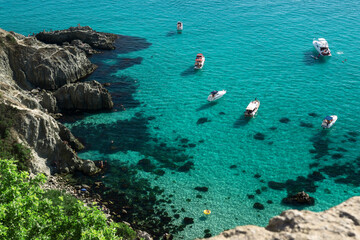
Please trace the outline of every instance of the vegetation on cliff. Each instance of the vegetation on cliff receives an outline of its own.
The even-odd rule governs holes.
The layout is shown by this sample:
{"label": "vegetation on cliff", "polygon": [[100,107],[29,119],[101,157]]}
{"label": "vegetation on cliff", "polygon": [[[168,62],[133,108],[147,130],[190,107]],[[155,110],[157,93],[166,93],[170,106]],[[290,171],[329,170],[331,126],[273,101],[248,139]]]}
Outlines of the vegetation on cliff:
{"label": "vegetation on cliff", "polygon": [[71,196],[58,191],[51,190],[46,192],[40,187],[46,180],[45,176],[40,174],[31,179],[26,171],[17,171],[14,161],[0,159],[0,239],[32,239],[35,235],[37,239],[136,239],[136,233],[126,225],[121,223],[107,222],[107,218],[100,210],[95,207],[87,207],[82,202]]}
{"label": "vegetation on cliff", "polygon": [[12,107],[5,105],[0,105],[0,158],[10,159],[13,158],[17,159],[17,165],[19,170],[28,170],[29,165],[29,161],[31,158],[31,151],[27,148],[21,144],[11,135],[10,131],[12,126],[16,120],[16,111]]}

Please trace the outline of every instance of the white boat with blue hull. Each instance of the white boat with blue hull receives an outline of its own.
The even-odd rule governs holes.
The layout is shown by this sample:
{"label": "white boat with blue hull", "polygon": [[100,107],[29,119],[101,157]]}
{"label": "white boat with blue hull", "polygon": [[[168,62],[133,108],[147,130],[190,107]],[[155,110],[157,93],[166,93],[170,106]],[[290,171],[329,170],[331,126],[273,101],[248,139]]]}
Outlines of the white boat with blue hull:
{"label": "white boat with blue hull", "polygon": [[321,127],[326,128],[330,128],[334,125],[337,120],[337,116],[335,115],[329,115],[331,116],[326,116],[323,120],[321,126]]}
{"label": "white boat with blue hull", "polygon": [[208,95],[207,101],[211,102],[216,100],[222,97],[226,94],[226,90],[221,90],[223,91],[212,91],[209,96]]}

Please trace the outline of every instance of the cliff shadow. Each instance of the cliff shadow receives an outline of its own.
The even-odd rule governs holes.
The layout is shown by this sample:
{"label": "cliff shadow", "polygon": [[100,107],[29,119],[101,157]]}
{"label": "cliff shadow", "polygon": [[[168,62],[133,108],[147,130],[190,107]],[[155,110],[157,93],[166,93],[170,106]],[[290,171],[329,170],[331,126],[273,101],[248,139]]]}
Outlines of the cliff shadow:
{"label": "cliff shadow", "polygon": [[150,47],[152,44],[153,43],[149,43],[145,38],[129,36],[121,35],[120,34],[118,39],[116,39],[115,44],[114,44],[116,48],[114,52],[117,54],[125,54],[130,53],[135,51],[139,51]]}

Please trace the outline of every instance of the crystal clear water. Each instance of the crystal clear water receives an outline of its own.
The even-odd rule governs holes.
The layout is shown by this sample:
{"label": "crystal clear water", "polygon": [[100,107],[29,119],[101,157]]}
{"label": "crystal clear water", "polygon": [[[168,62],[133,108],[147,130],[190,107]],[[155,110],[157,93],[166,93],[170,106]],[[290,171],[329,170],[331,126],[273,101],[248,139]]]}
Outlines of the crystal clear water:
{"label": "crystal clear water", "polygon": [[[155,207],[166,211],[175,225],[181,225],[184,217],[193,218],[195,222],[176,234],[176,239],[191,239],[203,236],[206,228],[214,235],[238,225],[251,224],[265,226],[271,217],[290,207],[281,204],[281,200],[290,192],[304,190],[316,199],[316,204],[306,209],[320,212],[360,193],[359,125],[360,61],[357,55],[360,51],[359,4],[355,0],[301,1],[263,0],[226,2],[213,0],[187,1],[102,1],[28,1],[22,0],[17,2],[0,1],[0,28],[26,34],[46,30],[67,28],[78,24],[91,26],[94,30],[139,37],[123,39],[122,46],[115,51],[95,56],[91,59],[101,67],[89,78],[112,83],[109,88],[116,106],[113,112],[86,115],[83,119],[67,124],[87,144],[87,150],[81,153],[81,157],[96,160],[106,159],[112,168],[104,180],[108,185],[126,192],[130,190],[119,184],[120,167],[125,165],[137,170],[135,179],[148,179],[151,187],[157,186],[165,192],[156,195],[157,200],[167,199]],[[315,60],[310,56],[317,55],[311,43],[314,37],[325,37],[334,56]],[[245,107],[256,97],[262,102],[256,118],[249,120],[242,118]],[[336,114],[339,118],[333,128],[325,131],[319,127],[324,116]],[[206,102],[209,91],[226,89],[227,93],[223,98],[212,104]],[[206,58],[203,70],[194,71],[192,67],[197,53],[203,53]],[[184,24],[183,34],[176,34],[176,24],[180,19]],[[263,203],[265,210],[253,209],[254,202]],[[196,191],[194,187],[208,187],[208,192]],[[278,191],[270,181],[282,183]],[[208,217],[203,214],[205,208],[213,212]]]}

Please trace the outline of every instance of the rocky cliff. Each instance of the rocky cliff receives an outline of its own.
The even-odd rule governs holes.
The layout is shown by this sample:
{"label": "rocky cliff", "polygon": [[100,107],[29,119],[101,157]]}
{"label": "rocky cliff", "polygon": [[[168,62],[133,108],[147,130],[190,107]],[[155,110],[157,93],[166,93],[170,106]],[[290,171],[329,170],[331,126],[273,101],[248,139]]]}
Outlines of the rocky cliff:
{"label": "rocky cliff", "polygon": [[251,225],[243,226],[239,226],[234,229],[226,231],[215,237],[206,238],[212,240],[295,240],[344,240],[349,239],[353,240],[360,239],[360,197],[353,197],[339,205],[322,212],[318,212],[291,210],[284,211],[278,216],[273,217],[265,228]]}
{"label": "rocky cliff", "polygon": [[57,90],[54,94],[57,100],[57,104],[61,109],[70,110],[78,109],[81,110],[89,110],[110,109],[113,107],[113,103],[111,99],[111,96],[107,90],[103,88],[101,84],[95,81],[90,81],[92,82],[88,82],[73,84],[68,84],[63,86]]}
{"label": "rocky cliff", "polygon": [[44,43],[53,44],[63,45],[65,42],[70,43],[74,42],[75,45],[79,45],[79,39],[82,43],[89,44],[93,48],[97,49],[106,50],[110,50],[115,49],[114,44],[115,39],[119,36],[109,33],[96,32],[88,26],[78,26],[76,27],[71,27],[65,30],[60,30],[48,32],[43,32],[36,34],[36,38]]}
{"label": "rocky cliff", "polygon": [[76,82],[78,80],[92,73],[97,67],[89,61],[85,52],[73,46],[60,47],[56,45],[45,44],[37,40],[33,37],[25,37],[21,35],[0,30],[0,36],[2,40],[2,50],[4,51],[3,60],[8,63],[9,70],[11,70],[15,80],[19,86],[25,89],[30,89],[38,87],[43,89],[54,90],[68,83]]}
{"label": "rocky cliff", "polygon": [[[95,81],[88,83],[73,83],[92,73],[97,67],[88,60],[85,51],[75,46],[61,46],[43,43],[34,37],[26,37],[22,35],[0,29],[0,123],[4,120],[5,112],[11,111],[11,114],[7,114],[6,122],[11,122],[11,127],[9,131],[11,138],[11,142],[23,144],[31,150],[31,160],[28,164],[29,168],[32,173],[42,172],[48,175],[54,172],[68,172],[79,170],[89,174],[95,174],[98,170],[92,161],[80,159],[75,152],[83,148],[82,144],[75,138],[67,128],[55,120],[50,113],[56,113],[60,110],[76,109],[85,110],[99,110],[112,108],[111,96],[103,86]],[[95,42],[102,42],[106,38],[106,34],[95,34]],[[92,29],[87,35],[94,36]],[[107,43],[113,42],[114,38],[111,34],[111,39]],[[92,42],[90,37],[85,37],[88,41]],[[78,32],[76,36],[83,36]],[[96,43],[93,46],[101,46]],[[87,29],[82,29],[83,33]]]}

